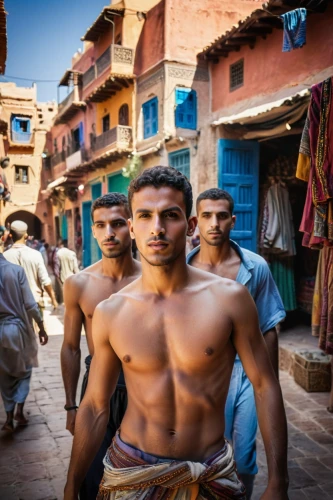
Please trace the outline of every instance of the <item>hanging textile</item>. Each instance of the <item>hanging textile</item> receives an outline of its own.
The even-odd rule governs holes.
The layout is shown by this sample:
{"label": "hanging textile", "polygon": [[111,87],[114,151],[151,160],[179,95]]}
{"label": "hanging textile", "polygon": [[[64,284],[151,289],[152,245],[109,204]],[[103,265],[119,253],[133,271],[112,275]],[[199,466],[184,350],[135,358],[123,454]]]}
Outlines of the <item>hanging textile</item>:
{"label": "hanging textile", "polygon": [[263,211],[263,215],[260,244],[265,253],[275,253],[287,256],[292,256],[296,254],[292,213],[288,190],[279,183],[274,183],[268,190]]}
{"label": "hanging textile", "polygon": [[297,306],[295,289],[294,270],[294,257],[283,257],[272,255],[270,258],[270,269],[282,299],[284,307],[286,311],[296,310]]}
{"label": "hanging textile", "polygon": [[320,252],[319,258],[314,292],[312,314],[312,335],[319,337],[319,347],[327,354],[333,354],[333,249],[329,247],[324,247]]}
{"label": "hanging textile", "polygon": [[[333,127],[332,92],[332,77],[321,83],[313,86],[307,121],[303,132],[296,175],[299,179],[308,180],[307,194],[300,229],[304,234],[303,245],[312,248],[321,248],[325,245],[333,245],[333,239]],[[310,163],[310,169],[308,175],[305,167]]]}
{"label": "hanging textile", "polygon": [[294,256],[296,252],[294,237],[294,230],[292,214],[288,190],[280,183],[274,183],[267,191],[262,211],[262,215],[260,225],[260,237],[259,246],[263,255],[268,260],[272,274],[280,293],[286,312],[297,309],[295,288],[294,271]]}
{"label": "hanging textile", "polygon": [[306,28],[307,10],[304,8],[300,8],[281,15],[283,22],[284,28],[283,45],[282,52],[288,52],[297,48],[301,48],[306,42]]}

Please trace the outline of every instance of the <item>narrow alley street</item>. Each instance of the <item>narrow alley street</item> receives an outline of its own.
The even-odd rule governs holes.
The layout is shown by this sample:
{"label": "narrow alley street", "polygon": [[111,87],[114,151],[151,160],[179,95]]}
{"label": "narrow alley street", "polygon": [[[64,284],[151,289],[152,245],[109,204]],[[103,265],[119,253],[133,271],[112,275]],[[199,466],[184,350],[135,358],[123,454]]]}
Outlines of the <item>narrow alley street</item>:
{"label": "narrow alley street", "polygon": [[[30,421],[28,426],[16,429],[12,436],[0,432],[0,500],[61,500],[72,443],[72,439],[65,427],[64,394],[60,369],[59,354],[62,341],[62,308],[56,314],[46,309],[45,322],[50,336],[48,346],[39,350],[40,365],[33,373],[31,390],[26,405],[26,410]],[[326,412],[327,393],[316,393],[308,394],[294,382],[293,378],[283,370],[280,374],[289,425],[289,450],[290,500],[322,500],[333,499],[333,416]],[[257,477],[253,499],[258,500],[265,487],[267,479],[266,461],[262,441],[258,439],[258,459],[260,471]],[[82,343],[82,364],[87,351],[84,337]],[[4,421],[4,410],[1,400],[0,407],[0,421]]]}

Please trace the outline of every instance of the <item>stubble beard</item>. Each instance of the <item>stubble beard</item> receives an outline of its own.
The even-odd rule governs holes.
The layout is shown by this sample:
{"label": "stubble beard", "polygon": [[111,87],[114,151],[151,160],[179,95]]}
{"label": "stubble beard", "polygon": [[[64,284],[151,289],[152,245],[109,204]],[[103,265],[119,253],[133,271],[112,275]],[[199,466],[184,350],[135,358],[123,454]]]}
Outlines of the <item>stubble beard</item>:
{"label": "stubble beard", "polygon": [[129,245],[120,249],[114,250],[109,250],[108,252],[104,250],[101,248],[102,255],[106,258],[110,259],[113,258],[117,258],[122,256],[128,252],[131,247],[131,242]]}

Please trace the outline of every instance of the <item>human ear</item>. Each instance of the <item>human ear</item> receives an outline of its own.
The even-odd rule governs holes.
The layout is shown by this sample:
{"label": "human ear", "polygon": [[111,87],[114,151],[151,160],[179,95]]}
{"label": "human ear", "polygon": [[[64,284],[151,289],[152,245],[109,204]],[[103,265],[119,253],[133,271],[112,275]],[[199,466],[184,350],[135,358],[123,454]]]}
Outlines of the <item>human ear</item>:
{"label": "human ear", "polygon": [[133,240],[135,239],[135,235],[133,229],[133,222],[132,218],[129,218],[127,222],[128,224],[130,235],[131,239]]}
{"label": "human ear", "polygon": [[197,217],[195,216],[193,216],[189,218],[188,221],[187,236],[193,236],[195,230],[197,225]]}

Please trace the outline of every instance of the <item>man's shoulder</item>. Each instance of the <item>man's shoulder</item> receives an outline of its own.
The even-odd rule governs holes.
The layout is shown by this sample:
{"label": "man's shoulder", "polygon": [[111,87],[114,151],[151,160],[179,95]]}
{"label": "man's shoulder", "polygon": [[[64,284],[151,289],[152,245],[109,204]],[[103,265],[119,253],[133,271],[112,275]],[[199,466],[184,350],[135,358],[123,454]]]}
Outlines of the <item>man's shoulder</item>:
{"label": "man's shoulder", "polygon": [[258,269],[269,270],[269,268],[268,264],[264,258],[258,254],[242,247],[240,247],[243,254],[249,260],[253,263],[254,269]]}

